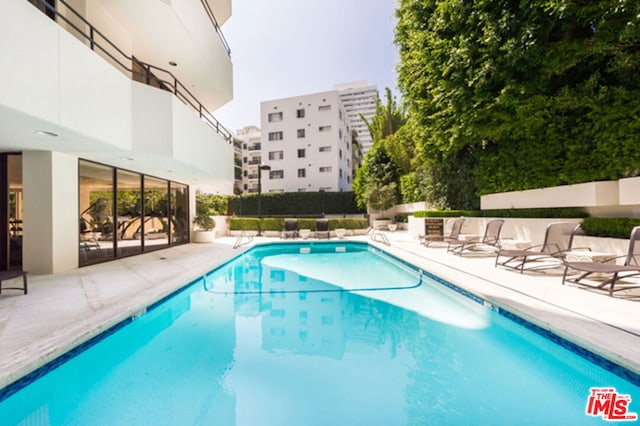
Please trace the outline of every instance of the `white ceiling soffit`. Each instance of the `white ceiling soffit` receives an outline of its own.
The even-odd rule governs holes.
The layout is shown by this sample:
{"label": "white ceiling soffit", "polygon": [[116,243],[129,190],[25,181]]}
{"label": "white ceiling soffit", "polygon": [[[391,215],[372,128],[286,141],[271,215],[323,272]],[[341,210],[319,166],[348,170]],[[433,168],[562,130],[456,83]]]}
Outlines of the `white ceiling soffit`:
{"label": "white ceiling soffit", "polygon": [[[211,113],[232,99],[233,91],[231,61],[206,14],[200,0],[156,1],[158,0],[109,0],[101,2],[101,6],[126,27],[132,38],[133,54],[141,60],[169,71],[175,75],[179,81],[187,87]],[[178,65],[171,67],[170,62]],[[182,19],[189,20],[186,24]],[[176,12],[180,10],[181,16]]]}

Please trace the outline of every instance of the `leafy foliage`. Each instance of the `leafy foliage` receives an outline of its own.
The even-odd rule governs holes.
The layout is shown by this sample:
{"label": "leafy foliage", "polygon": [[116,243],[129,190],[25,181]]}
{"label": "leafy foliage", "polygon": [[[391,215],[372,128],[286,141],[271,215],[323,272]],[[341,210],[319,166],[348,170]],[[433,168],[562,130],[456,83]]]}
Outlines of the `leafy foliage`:
{"label": "leafy foliage", "polygon": [[619,238],[629,238],[632,228],[636,226],[640,226],[640,219],[622,218],[585,218],[581,226],[587,235],[593,236]]}
{"label": "leafy foliage", "polygon": [[[264,218],[260,219],[251,217],[234,217],[229,218],[230,230],[258,230],[259,225],[262,230],[276,231],[280,231],[284,230],[284,220],[277,218]],[[329,229],[334,230],[338,228],[351,229],[366,229],[368,226],[368,220],[365,218],[329,218]],[[300,218],[298,221],[298,229],[309,229],[315,232],[316,218]]]}
{"label": "leafy foliage", "polygon": [[501,0],[460,1],[448,0],[399,0],[396,40],[400,53],[399,84],[408,108],[410,132],[423,159],[424,187],[428,200],[441,207],[468,208],[476,206],[478,196],[488,193],[639,175],[640,153],[638,147],[640,99],[640,4],[635,0],[596,0],[588,2],[573,0],[536,0],[525,2]]}
{"label": "leafy foliage", "polygon": [[519,218],[583,218],[588,216],[585,212],[579,209],[563,208],[529,208],[527,209],[500,209],[478,210],[437,210],[417,211],[412,214],[416,217],[459,217],[463,216],[470,217],[496,217]]}
{"label": "leafy foliage", "polygon": [[353,185],[358,205],[363,208],[369,207],[375,210],[385,210],[393,206],[398,199],[398,191],[397,182],[400,176],[398,167],[392,160],[383,144],[375,142],[365,156],[362,166],[357,170]]}
{"label": "leafy foliage", "polygon": [[[289,193],[261,193],[261,215],[266,216],[290,216],[294,217],[305,216],[319,216],[323,214],[359,214],[365,212],[356,205],[355,197],[353,192],[293,192]],[[229,207],[233,215],[242,216],[257,215],[258,198],[256,193],[231,197]]]}

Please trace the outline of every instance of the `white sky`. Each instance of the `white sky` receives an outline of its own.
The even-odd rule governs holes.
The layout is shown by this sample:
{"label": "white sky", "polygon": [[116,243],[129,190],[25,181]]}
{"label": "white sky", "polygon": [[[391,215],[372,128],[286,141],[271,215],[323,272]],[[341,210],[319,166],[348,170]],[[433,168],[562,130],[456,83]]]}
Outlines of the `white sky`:
{"label": "white sky", "polygon": [[382,97],[386,86],[396,92],[396,74],[397,50],[393,42],[396,0],[232,0],[232,18],[221,28],[231,48],[234,71],[234,99],[226,105],[214,112],[214,116],[226,127],[234,132],[247,125],[260,126],[260,102],[270,100],[333,90],[335,84],[365,80],[371,85],[376,85]]}

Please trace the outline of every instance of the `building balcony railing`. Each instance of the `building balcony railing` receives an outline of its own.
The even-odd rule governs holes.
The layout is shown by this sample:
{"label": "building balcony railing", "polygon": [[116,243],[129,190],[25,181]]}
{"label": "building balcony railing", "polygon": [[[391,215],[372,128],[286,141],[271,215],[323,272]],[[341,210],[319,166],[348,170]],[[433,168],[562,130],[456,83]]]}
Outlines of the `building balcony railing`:
{"label": "building balcony railing", "polygon": [[251,160],[247,163],[250,165],[259,165],[261,162],[261,160],[259,159],[255,160]]}
{"label": "building balcony railing", "polygon": [[260,150],[261,148],[261,144],[252,144],[254,145],[250,145],[248,148],[249,151],[253,151]]}
{"label": "building balcony railing", "polygon": [[223,34],[221,29],[209,4],[207,0],[200,0],[216,32],[229,56],[231,56],[231,51],[228,43]]}
{"label": "building balcony railing", "polygon": [[249,179],[258,179],[258,174],[251,174],[246,177]]}
{"label": "building balcony railing", "polygon": [[[223,126],[171,72],[162,68],[141,61],[137,58],[128,55],[110,40],[74,9],[65,0],[57,0],[54,7],[45,0],[28,0],[59,24],[64,21],[67,31],[74,30],[80,38],[85,40],[92,51],[97,51],[109,58],[113,65],[131,75],[133,80],[173,93],[178,99],[197,113],[199,117],[230,144],[234,141],[231,132]],[[202,0],[203,6],[210,11],[207,1]],[[87,28],[80,28],[76,22],[80,22]],[[211,11],[210,19],[215,19]],[[225,42],[226,51],[230,52]]]}

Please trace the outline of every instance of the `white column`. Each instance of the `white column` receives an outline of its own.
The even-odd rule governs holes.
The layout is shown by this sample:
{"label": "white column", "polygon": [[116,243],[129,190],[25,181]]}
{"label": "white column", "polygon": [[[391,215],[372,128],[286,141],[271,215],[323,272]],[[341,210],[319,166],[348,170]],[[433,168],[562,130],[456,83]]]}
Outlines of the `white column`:
{"label": "white column", "polygon": [[34,274],[48,274],[78,268],[78,242],[79,236],[78,213],[78,159],[74,156],[53,152],[30,151],[23,153],[24,221],[23,250],[23,269]]}

